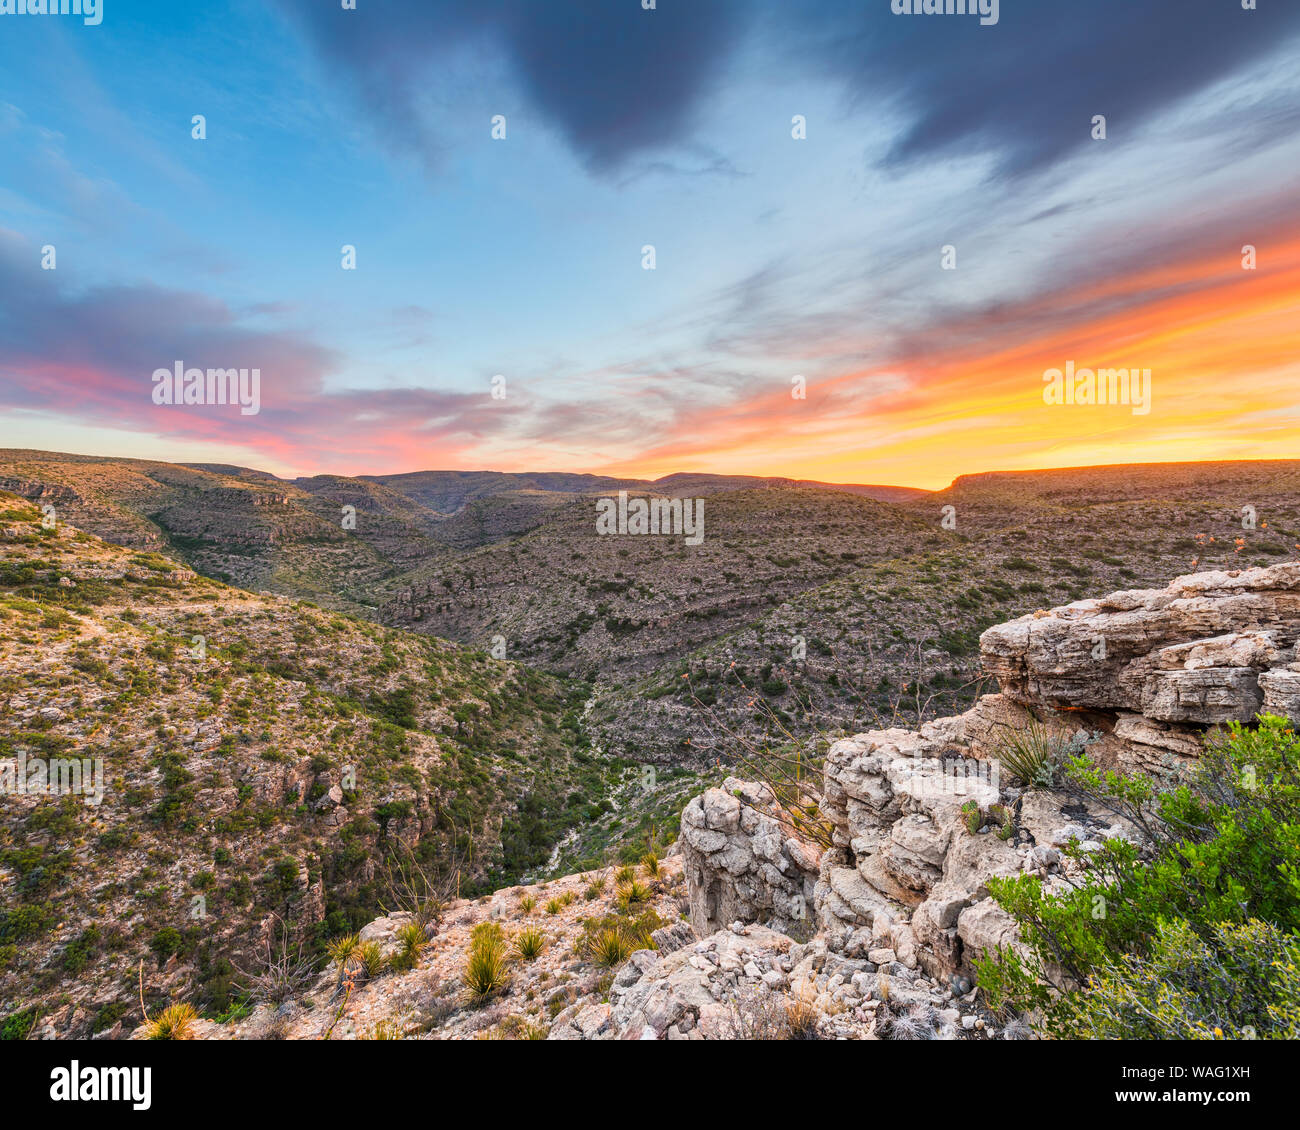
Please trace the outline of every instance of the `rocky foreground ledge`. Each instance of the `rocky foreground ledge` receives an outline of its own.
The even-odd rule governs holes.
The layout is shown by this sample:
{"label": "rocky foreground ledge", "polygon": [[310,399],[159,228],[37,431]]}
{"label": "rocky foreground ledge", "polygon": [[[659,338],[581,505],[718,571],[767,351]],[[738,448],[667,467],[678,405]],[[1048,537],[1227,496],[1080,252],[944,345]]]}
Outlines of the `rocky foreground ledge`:
{"label": "rocky foreground ledge", "polygon": [[[1066,739],[1086,731],[1090,755],[1104,764],[1171,777],[1198,757],[1210,727],[1272,711],[1300,724],[1300,562],[1267,568],[1181,576],[1165,589],[1122,592],[1021,618],[984,633],[981,660],[1002,688],[965,713],[910,729],[877,730],[837,741],[828,752],[820,796],[826,843],[807,843],[766,785],[732,778],[692,800],[683,813],[680,837],[655,887],[653,906],[671,925],[605,977],[572,944],[583,917],[600,910],[576,901],[556,917],[554,956],[483,1007],[471,1008],[454,994],[472,925],[490,919],[519,926],[527,892],[517,889],[454,908],[421,967],[365,985],[352,1004],[358,1016],[327,1034],[346,1038],[389,1024],[402,1034],[452,1038],[525,1030],[552,1039],[866,1038],[1018,1038],[1028,1033],[1020,1022],[1002,1023],[980,1006],[971,960],[990,947],[1019,945],[1014,923],[987,894],[989,878],[1033,872],[1058,889],[1107,838],[1137,838],[1137,830],[1056,790],[1011,788],[996,759],[1000,735],[1038,723]],[[322,1019],[294,1003],[274,1013],[265,1007],[238,1027],[205,1025],[206,1036],[255,1036],[274,1023],[288,1036],[326,1036]],[[572,876],[548,885],[538,898],[581,887],[589,877]],[[417,1020],[431,995],[446,1013],[436,1024]],[[1058,850],[1073,839],[1082,845],[1082,862]],[[382,919],[370,933],[390,936],[395,924]]]}

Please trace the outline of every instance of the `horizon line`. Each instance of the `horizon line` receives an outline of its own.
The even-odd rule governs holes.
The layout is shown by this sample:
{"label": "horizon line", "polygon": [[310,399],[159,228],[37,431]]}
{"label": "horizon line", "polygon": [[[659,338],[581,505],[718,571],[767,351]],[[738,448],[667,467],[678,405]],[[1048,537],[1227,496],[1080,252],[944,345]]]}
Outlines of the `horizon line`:
{"label": "horizon line", "polygon": [[250,465],[216,460],[202,461],[183,461],[17,447],[0,447],[0,458],[23,454],[184,467],[201,470],[211,467],[225,467],[269,476],[277,481],[290,484],[311,478],[332,478],[362,480],[383,480],[405,475],[432,474],[497,474],[523,477],[553,475],[569,475],[655,485],[676,477],[702,477],[718,479],[785,480],[793,484],[809,483],[827,487],[848,487],[907,490],[925,494],[937,494],[953,488],[959,481],[980,476],[1038,475],[1074,471],[1093,471],[1127,468],[1182,467],[1203,467],[1222,465],[1300,464],[1300,459],[1229,459],[1146,461],[970,471],[959,474],[945,487],[929,488],[902,483],[824,480],[783,474],[757,474],[683,470],[652,478],[633,475],[615,475],[593,471],[559,470],[510,471],[492,467],[470,468],[426,468],[386,473],[361,472],[350,474],[323,472],[285,476]]}

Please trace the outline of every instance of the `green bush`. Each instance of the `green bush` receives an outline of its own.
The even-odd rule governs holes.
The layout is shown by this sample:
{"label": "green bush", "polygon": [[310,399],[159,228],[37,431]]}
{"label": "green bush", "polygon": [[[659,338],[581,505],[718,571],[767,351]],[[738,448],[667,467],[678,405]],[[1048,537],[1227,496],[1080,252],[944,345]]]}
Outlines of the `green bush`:
{"label": "green bush", "polygon": [[[1140,1039],[1172,1022],[1170,1009],[1182,1008],[1186,1024],[1204,1023],[1228,1033],[1250,1026],[1261,1036],[1289,1032],[1295,1009],[1295,939],[1300,927],[1300,741],[1286,719],[1264,716],[1254,729],[1237,724],[1210,740],[1196,770],[1184,784],[1159,794],[1151,778],[1100,771],[1081,753],[1065,764],[1068,787],[1109,807],[1140,828],[1148,845],[1144,850],[1120,837],[1088,856],[1088,872],[1068,889],[1046,896],[1037,876],[991,879],[988,890],[1017,923],[1027,951],[986,954],[975,959],[980,984],[995,1009],[1040,1010],[1044,1034],[1081,1039],[1102,1032]],[[1275,972],[1260,977],[1260,960]],[[1066,852],[1082,860],[1077,844]]]}
{"label": "green bush", "polygon": [[1127,954],[1092,973],[1087,992],[1068,996],[1059,1007],[1060,1017],[1075,1038],[1184,1040],[1207,1039],[1300,1038],[1300,939],[1254,918],[1245,924],[1217,926],[1207,942],[1185,921],[1160,924],[1149,955]]}

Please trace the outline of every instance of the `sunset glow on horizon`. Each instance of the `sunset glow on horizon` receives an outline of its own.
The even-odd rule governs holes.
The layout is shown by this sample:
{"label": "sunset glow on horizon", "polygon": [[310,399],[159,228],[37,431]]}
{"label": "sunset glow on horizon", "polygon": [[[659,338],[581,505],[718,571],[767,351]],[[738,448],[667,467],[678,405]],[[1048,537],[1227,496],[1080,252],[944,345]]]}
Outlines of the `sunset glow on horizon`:
{"label": "sunset glow on horizon", "polygon": [[[0,447],[248,466],[286,476],[384,474],[431,469],[585,472],[643,478],[697,471],[940,488],[962,474],[1107,464],[1300,458],[1300,202],[1291,186],[1300,163],[1300,8],[1240,13],[1208,0],[1154,0],[1141,14],[1119,0],[1051,14],[1004,4],[998,24],[892,18],[889,8],[819,0],[797,15],[768,0],[723,0],[685,10],[577,4],[585,19],[559,28],[516,0],[389,9],[381,20],[287,0],[253,9],[183,11],[144,0],[90,28],[57,20],[17,23],[0,48],[0,145],[18,160],[0,173]],[[226,404],[156,405],[150,374],[174,365],[258,370],[261,407],[249,416]],[[1150,370],[1151,407],[1044,403],[1044,373],[1066,368]],[[77,81],[33,100],[42,57],[64,57]],[[1096,66],[1064,70],[1032,45],[1061,38]],[[197,44],[187,65],[154,57],[169,35]],[[237,25],[250,47],[235,53],[226,23]]]}

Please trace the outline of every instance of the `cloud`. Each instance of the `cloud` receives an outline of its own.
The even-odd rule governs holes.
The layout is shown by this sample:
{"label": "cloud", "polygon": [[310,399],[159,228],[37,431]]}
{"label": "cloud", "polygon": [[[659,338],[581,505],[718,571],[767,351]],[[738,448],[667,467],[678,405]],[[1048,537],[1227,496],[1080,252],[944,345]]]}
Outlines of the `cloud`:
{"label": "cloud", "polygon": [[[222,443],[257,451],[283,465],[322,469],[411,469],[435,461],[473,463],[481,461],[485,446],[505,459],[547,442],[588,444],[631,439],[644,431],[645,419],[631,403],[609,413],[594,411],[591,403],[545,403],[527,380],[511,382],[506,401],[493,400],[485,383],[480,392],[425,387],[361,388],[337,385],[350,360],[339,352],[292,332],[252,329],[227,304],[199,293],[146,284],[102,285],[78,291],[67,285],[68,271],[41,271],[39,249],[15,233],[0,228],[0,412],[32,413],[110,430],[165,435],[181,448],[188,442]],[[261,412],[247,417],[232,405],[154,405],[152,373],[180,361],[187,367],[260,369]],[[412,305],[392,310],[393,325],[407,328],[428,323],[431,311]],[[263,318],[271,311],[260,307],[252,315]]]}
{"label": "cloud", "polygon": [[[329,68],[348,75],[388,140],[437,164],[446,143],[435,108],[439,82],[452,62],[481,57],[499,65],[532,110],[551,123],[581,160],[596,173],[695,172],[736,175],[725,153],[691,166],[663,159],[663,151],[699,145],[694,129],[734,55],[752,45],[763,70],[779,79],[799,70],[844,84],[860,111],[884,110],[898,117],[897,135],[883,160],[897,168],[938,156],[990,153],[1004,177],[1041,170],[1090,142],[1092,116],[1107,115],[1112,138],[1121,140],[1173,103],[1286,49],[1300,31],[1300,4],[1272,5],[1253,12],[1225,0],[1061,0],[1057,3],[1002,0],[997,25],[982,27],[977,17],[894,15],[887,0],[865,3],[842,0],[699,0],[665,3],[648,12],[633,0],[427,0],[419,5],[390,0],[370,0],[355,12],[309,0],[276,0]],[[1278,107],[1260,143],[1300,127],[1294,113]],[[480,71],[473,85],[491,88]]]}
{"label": "cloud", "polygon": [[[904,125],[886,160],[895,167],[941,155],[991,152],[1003,176],[1038,171],[1090,142],[1092,116],[1107,115],[1111,138],[1122,138],[1174,102],[1288,48],[1288,41],[1300,34],[1300,4],[1266,5],[1257,11],[1245,11],[1233,0],[1055,0],[1001,0],[999,23],[982,27],[977,16],[894,15],[886,1],[848,5],[839,0],[813,0],[775,8],[784,39],[807,65],[839,74],[864,105],[886,107],[899,113]],[[1294,130],[1295,120],[1276,118],[1275,123]]]}
{"label": "cloud", "polygon": [[741,35],[745,6],[742,0],[694,0],[645,10],[634,0],[566,0],[565,4],[523,0],[426,0],[418,4],[388,0],[369,0],[354,11],[312,0],[277,0],[330,66],[349,74],[391,140],[413,145],[432,163],[439,158],[442,143],[423,95],[453,50],[484,49],[504,62],[511,78],[536,111],[553,124],[583,161],[598,172],[620,168],[629,157],[687,141],[697,108]]}

